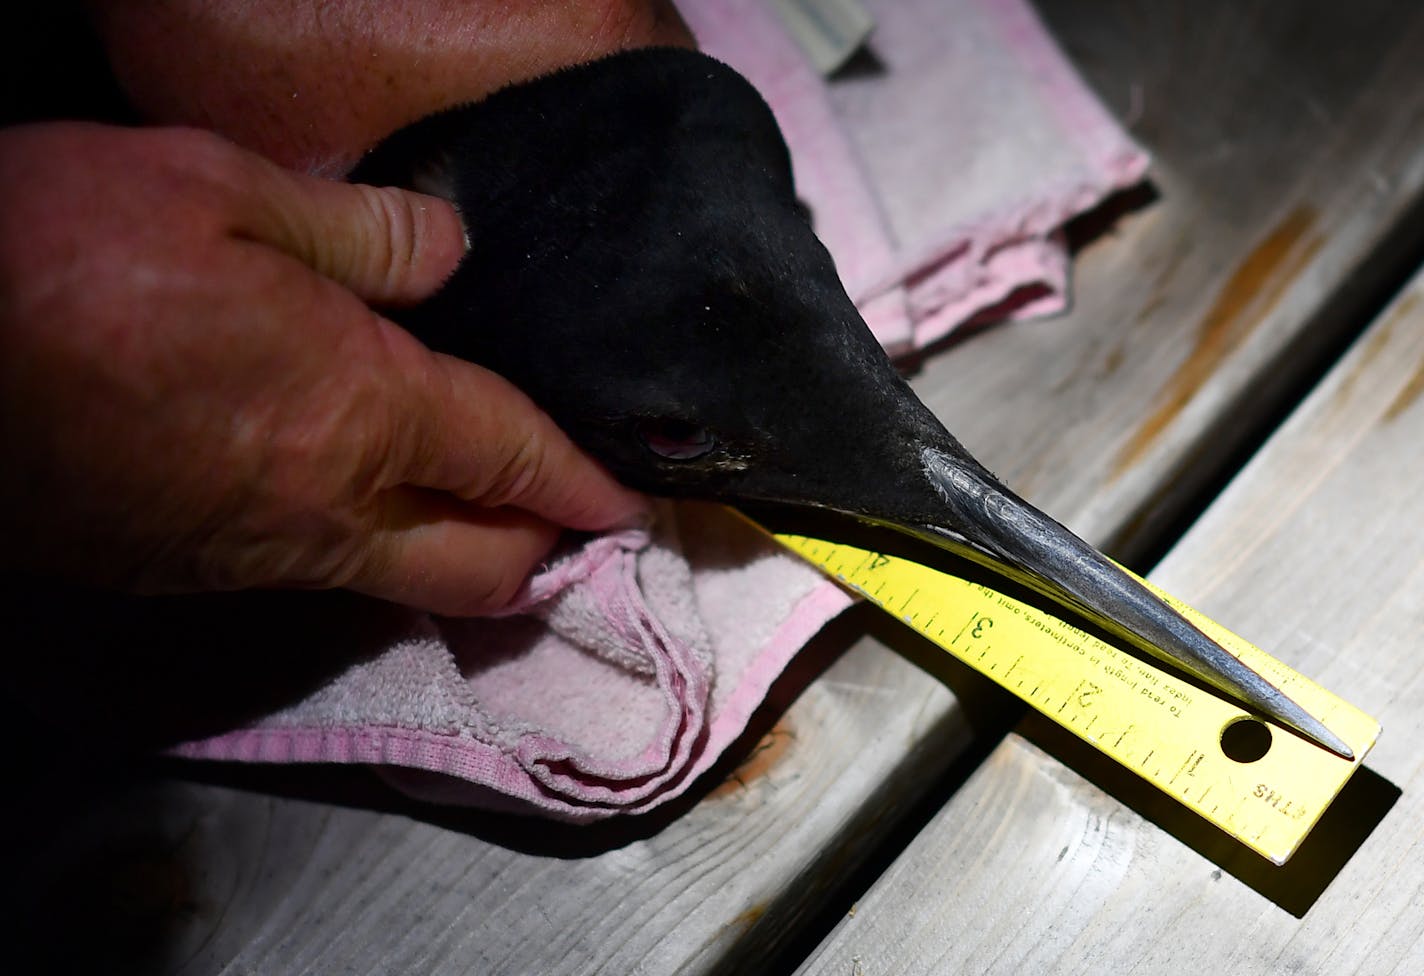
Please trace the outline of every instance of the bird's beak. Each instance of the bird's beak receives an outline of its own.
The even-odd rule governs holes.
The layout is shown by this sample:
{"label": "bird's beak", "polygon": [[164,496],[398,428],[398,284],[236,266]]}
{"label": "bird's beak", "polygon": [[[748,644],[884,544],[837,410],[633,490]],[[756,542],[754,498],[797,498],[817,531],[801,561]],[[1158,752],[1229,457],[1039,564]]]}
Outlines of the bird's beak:
{"label": "bird's beak", "polygon": [[952,454],[934,447],[920,448],[923,475],[944,504],[944,519],[920,525],[871,517],[870,521],[925,539],[1033,589],[1149,653],[1199,679],[1344,758],[1354,759],[1349,746],[1291,699],[1232,655],[1123,569],[1048,516],[1020,499],[962,450]]}

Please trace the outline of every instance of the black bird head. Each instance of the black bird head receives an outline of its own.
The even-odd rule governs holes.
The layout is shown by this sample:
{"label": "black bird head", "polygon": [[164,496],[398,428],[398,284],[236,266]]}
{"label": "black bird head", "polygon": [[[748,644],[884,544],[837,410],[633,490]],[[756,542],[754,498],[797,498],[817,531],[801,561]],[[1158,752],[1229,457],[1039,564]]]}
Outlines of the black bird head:
{"label": "black bird head", "polygon": [[[805,503],[858,512],[903,514],[903,490],[865,498],[867,486],[840,469],[850,443],[879,451],[852,455],[884,480],[905,483],[920,467],[910,444],[942,443],[947,434],[902,382],[851,304],[793,189],[789,157],[776,123],[758,93],[729,67],[692,51],[656,50],[629,53],[499,92],[486,101],[425,120],[384,142],[352,176],[357,180],[430,188],[456,202],[469,223],[470,253],[441,294],[395,317],[432,347],[485,365],[519,385],[622,481],[656,494]],[[926,486],[922,517],[936,499]]]}
{"label": "black bird head", "polygon": [[1088,545],[1014,495],[976,462],[907,387],[861,319],[795,195],[788,153],[773,115],[754,88],[729,67],[694,51],[659,49],[624,53],[497,92],[484,100],[419,121],[382,142],[351,174],[355,181],[411,187],[444,196],[461,209],[471,242],[467,257],[438,294],[392,316],[432,348],[482,364],[517,384],[621,481],[654,494],[814,507],[852,515],[934,541],[1032,586],[1334,749],[1349,752],[1345,744]]}

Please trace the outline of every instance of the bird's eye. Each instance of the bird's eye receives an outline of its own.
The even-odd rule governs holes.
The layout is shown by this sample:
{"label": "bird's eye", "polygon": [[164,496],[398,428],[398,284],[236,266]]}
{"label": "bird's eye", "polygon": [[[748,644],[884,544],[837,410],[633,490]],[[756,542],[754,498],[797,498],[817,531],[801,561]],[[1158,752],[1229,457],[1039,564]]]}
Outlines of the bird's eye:
{"label": "bird's eye", "polygon": [[708,428],[690,422],[674,419],[645,419],[637,425],[638,437],[649,451],[663,458],[671,460],[692,460],[706,455],[716,447],[716,438]]}

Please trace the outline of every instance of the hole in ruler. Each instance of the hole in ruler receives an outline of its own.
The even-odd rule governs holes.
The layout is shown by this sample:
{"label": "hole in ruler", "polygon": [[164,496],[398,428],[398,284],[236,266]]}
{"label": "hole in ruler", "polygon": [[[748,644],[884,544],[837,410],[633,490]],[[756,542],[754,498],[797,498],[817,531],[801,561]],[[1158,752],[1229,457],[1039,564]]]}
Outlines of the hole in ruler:
{"label": "hole in ruler", "polygon": [[1239,763],[1250,763],[1258,761],[1268,753],[1272,743],[1271,731],[1265,723],[1250,717],[1242,717],[1229,723],[1223,728],[1220,739],[1220,745],[1223,752],[1227,757]]}

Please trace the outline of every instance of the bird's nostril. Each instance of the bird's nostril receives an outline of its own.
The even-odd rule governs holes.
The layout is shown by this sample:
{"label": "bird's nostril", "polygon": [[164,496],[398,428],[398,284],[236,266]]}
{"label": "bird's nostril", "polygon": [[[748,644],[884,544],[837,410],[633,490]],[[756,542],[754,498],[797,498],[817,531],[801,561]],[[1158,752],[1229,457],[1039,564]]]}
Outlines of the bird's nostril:
{"label": "bird's nostril", "polygon": [[638,437],[647,449],[660,457],[671,460],[691,460],[702,457],[712,451],[717,445],[716,438],[708,428],[686,421],[669,418],[653,418],[640,421],[637,426]]}

